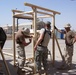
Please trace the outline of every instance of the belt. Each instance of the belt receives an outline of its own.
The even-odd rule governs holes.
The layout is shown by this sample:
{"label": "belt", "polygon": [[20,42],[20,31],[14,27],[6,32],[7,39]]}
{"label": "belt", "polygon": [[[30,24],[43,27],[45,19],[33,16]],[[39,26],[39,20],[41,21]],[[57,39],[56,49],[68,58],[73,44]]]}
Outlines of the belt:
{"label": "belt", "polygon": [[42,47],[46,47],[48,46],[37,45]]}

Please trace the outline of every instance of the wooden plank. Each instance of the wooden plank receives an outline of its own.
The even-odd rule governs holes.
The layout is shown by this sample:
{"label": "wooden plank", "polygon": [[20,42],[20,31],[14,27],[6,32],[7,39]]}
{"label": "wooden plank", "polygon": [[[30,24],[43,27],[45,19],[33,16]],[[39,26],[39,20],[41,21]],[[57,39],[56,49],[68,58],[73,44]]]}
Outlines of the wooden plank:
{"label": "wooden plank", "polygon": [[33,13],[33,11],[26,11],[28,12],[17,13],[13,16],[19,15],[28,14],[32,15]]}
{"label": "wooden plank", "polygon": [[[28,14],[33,15],[33,11],[29,11],[27,12],[17,13],[13,16],[19,15]],[[43,14],[51,16],[53,16],[53,15],[45,12],[37,11],[37,13]]]}
{"label": "wooden plank", "polygon": [[53,16],[53,15],[45,12],[39,11],[36,12],[42,14],[43,14],[51,16]]}
{"label": "wooden plank", "polygon": [[28,16],[20,15],[15,15],[12,17],[22,19],[26,19],[33,20],[33,17],[32,16]]}
{"label": "wooden plank", "polygon": [[34,7],[38,9],[44,10],[50,12],[57,14],[59,14],[61,13],[53,10],[52,10],[45,8],[32,4],[28,3],[25,2],[24,5],[27,6]]}
{"label": "wooden plank", "polygon": [[21,13],[25,11],[16,10],[12,10],[12,12],[14,12]]}
{"label": "wooden plank", "polygon": [[[34,31],[34,38],[35,36],[34,41],[34,46],[37,40],[35,39],[37,38],[36,34],[37,26],[36,27],[37,19],[37,9],[35,8],[33,8],[33,13],[34,11],[33,15],[34,21],[33,19],[34,29],[33,27]],[[35,62],[34,63],[34,73],[36,73],[36,69]],[[34,49],[33,47],[33,58],[35,56]]]}
{"label": "wooden plank", "polygon": [[60,54],[63,60],[64,62],[65,60],[62,54],[58,41],[55,34],[54,33],[56,41]]}
{"label": "wooden plank", "polygon": [[[13,17],[21,19],[28,19],[33,20],[33,17],[26,16],[22,15],[14,15]],[[52,16],[46,15],[42,16],[37,16],[37,18],[50,18]]]}
{"label": "wooden plank", "polygon": [[52,16],[48,15],[43,15],[45,16],[37,16],[37,18],[50,18]]}
{"label": "wooden plank", "polygon": [[53,47],[52,45],[52,59],[53,61],[52,62],[54,67],[55,61],[55,35],[54,37],[55,31],[55,27],[54,29],[55,23],[55,14],[53,12],[54,17],[53,15],[52,20],[53,30],[53,34],[52,43]]}

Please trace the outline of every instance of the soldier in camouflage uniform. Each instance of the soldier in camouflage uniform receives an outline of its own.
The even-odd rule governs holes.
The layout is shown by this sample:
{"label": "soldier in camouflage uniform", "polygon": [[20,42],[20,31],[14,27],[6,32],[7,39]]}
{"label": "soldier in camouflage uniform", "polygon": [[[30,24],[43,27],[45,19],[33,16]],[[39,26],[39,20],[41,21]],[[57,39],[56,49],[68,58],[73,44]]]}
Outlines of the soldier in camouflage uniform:
{"label": "soldier in camouflage uniform", "polygon": [[64,28],[65,28],[65,31],[62,31],[58,29],[55,27],[55,29],[64,34],[65,34],[65,42],[66,46],[65,53],[64,57],[65,61],[61,66],[61,67],[57,69],[71,69],[72,61],[73,52],[74,44],[76,41],[76,36],[74,32],[70,29],[71,27],[71,25],[70,24],[66,24]]}
{"label": "soldier in camouflage uniform", "polygon": [[[21,74],[26,72],[22,70],[24,66],[26,57],[25,54],[25,48],[24,50],[25,46],[26,46],[30,44],[31,42],[31,38],[30,40],[31,36],[29,35],[30,31],[28,28],[22,28],[24,29],[19,29],[17,33],[16,34],[15,38],[17,45],[18,59],[18,65],[19,63],[18,70],[17,71],[18,75],[23,75]],[[26,42],[26,38],[29,38],[29,42]]]}
{"label": "soldier in camouflage uniform", "polygon": [[45,24],[45,28],[42,28],[40,31],[40,36],[37,41],[34,47],[35,51],[35,56],[36,68],[36,72],[40,72],[38,73],[41,75],[41,64],[42,62],[45,72],[47,71],[47,62],[48,48],[47,47],[50,40],[51,34],[50,28],[51,28],[50,24],[52,24],[50,22],[46,22]]}

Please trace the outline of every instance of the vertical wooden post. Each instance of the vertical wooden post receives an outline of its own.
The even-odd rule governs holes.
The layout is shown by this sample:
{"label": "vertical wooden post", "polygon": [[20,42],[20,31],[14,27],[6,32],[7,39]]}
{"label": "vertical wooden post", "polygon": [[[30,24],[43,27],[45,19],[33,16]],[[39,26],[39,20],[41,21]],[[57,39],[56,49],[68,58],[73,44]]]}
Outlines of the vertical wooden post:
{"label": "vertical wooden post", "polygon": [[[34,44],[34,37],[32,38],[32,51],[33,51],[33,59],[34,59],[34,46],[35,44]],[[34,15],[31,16],[33,17],[33,20],[32,20],[32,29],[33,29],[33,31],[34,31]],[[34,32],[33,33],[34,33]]]}
{"label": "vertical wooden post", "polygon": [[[33,54],[33,59],[34,57],[34,44],[35,46],[34,42],[34,38],[33,36],[32,42],[32,46]],[[34,29],[34,20],[32,20],[32,29]]]}
{"label": "vertical wooden post", "polygon": [[55,31],[54,27],[55,25],[55,14],[53,12],[52,23],[53,27],[53,31],[52,42],[52,46],[53,44],[52,49],[52,61],[54,67],[55,54],[55,35],[54,37]]}
{"label": "vertical wooden post", "polygon": [[[15,67],[16,58],[15,47],[15,18],[13,17],[13,37],[12,35],[13,41],[13,49],[14,61],[14,65]],[[15,14],[13,11],[13,15]]]}
{"label": "vertical wooden post", "polygon": [[[37,19],[37,15],[36,8],[32,8],[34,13],[33,12],[33,17],[34,21],[33,19],[34,31],[34,36],[33,45],[33,49],[34,47],[34,46],[36,42],[37,35],[36,34],[37,26],[36,25],[37,21],[36,23]],[[34,73],[36,73],[36,69],[35,62],[34,60]],[[35,57],[34,49],[33,50],[33,56]]]}
{"label": "vertical wooden post", "polygon": [[17,32],[18,30],[18,17],[17,19]]}

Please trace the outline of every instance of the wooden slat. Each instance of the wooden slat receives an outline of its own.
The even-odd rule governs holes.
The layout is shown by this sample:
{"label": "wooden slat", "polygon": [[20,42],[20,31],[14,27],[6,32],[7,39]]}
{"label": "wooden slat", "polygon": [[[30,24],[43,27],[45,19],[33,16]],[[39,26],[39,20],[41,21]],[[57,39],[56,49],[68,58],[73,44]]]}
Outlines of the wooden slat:
{"label": "wooden slat", "polygon": [[14,12],[21,13],[25,11],[16,10],[12,10],[12,12]]}
{"label": "wooden slat", "polygon": [[45,8],[32,4],[28,3],[25,2],[24,5],[27,6],[33,7],[43,10],[50,12],[57,14],[59,14],[61,13],[53,10],[52,10]]}
{"label": "wooden slat", "polygon": [[48,15],[53,16],[53,15],[45,12],[39,11],[36,12],[38,13]]}
{"label": "wooden slat", "polygon": [[15,15],[12,17],[22,19],[26,19],[33,20],[33,17],[29,16],[19,15]]}
{"label": "wooden slat", "polygon": [[52,16],[46,15],[42,16],[37,16],[37,18],[50,18]]}
{"label": "wooden slat", "polygon": [[33,13],[33,11],[26,11],[28,12],[17,13],[14,15],[19,15],[28,14],[32,15]]}

